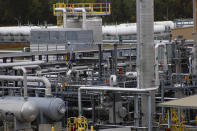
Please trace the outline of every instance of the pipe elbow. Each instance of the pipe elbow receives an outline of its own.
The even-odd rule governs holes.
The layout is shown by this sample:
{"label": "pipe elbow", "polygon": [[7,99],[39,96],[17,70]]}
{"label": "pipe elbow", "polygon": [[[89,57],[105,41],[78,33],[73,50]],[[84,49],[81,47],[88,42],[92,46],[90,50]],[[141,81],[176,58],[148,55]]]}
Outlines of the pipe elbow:
{"label": "pipe elbow", "polygon": [[85,13],[86,13],[86,11],[83,7],[82,9],[82,12]]}
{"label": "pipe elbow", "polygon": [[22,71],[25,75],[27,72],[26,68],[21,66],[14,66],[13,69],[16,70],[22,70]]}
{"label": "pipe elbow", "polygon": [[61,11],[65,13],[66,11],[66,9],[64,8],[55,8],[55,11]]}
{"label": "pipe elbow", "polygon": [[83,8],[74,8],[75,11],[81,11],[82,13],[86,13],[86,10]]}
{"label": "pipe elbow", "polygon": [[45,94],[47,96],[51,96],[52,95],[51,92],[51,84],[49,80],[45,77],[42,77],[42,81],[45,85],[46,87],[45,91],[46,89]]}

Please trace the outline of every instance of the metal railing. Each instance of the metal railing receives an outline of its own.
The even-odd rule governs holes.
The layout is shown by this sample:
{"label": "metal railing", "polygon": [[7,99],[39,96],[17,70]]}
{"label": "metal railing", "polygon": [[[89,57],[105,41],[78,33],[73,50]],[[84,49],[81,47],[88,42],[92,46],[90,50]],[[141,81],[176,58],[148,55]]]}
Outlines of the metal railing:
{"label": "metal railing", "polygon": [[56,16],[62,16],[62,12],[59,11],[55,11],[55,8],[66,8],[67,10],[67,15],[70,16],[81,16],[82,14],[82,12],[74,11],[74,8],[82,8],[86,9],[86,15],[89,16],[97,16],[110,15],[111,13],[111,3],[71,3],[67,4],[63,3],[55,3],[57,4],[53,4],[53,14]]}

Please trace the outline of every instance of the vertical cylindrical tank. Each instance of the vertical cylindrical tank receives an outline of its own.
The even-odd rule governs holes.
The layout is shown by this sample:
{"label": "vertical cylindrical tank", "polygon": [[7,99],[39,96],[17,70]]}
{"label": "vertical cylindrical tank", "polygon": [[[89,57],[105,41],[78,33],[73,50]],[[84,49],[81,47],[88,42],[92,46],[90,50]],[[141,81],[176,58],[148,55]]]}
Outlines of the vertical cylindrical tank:
{"label": "vertical cylindrical tank", "polygon": [[193,0],[193,14],[194,26],[193,31],[194,45],[194,55],[193,68],[193,72],[192,73],[196,75],[197,73],[197,66],[196,68],[197,62],[197,0]]}
{"label": "vertical cylindrical tank", "polygon": [[154,79],[154,41],[153,22],[153,0],[144,0],[142,1],[137,1],[138,8],[137,9],[137,32],[138,44],[137,48],[138,52],[137,51],[137,56],[138,72],[140,78],[139,83],[140,84],[139,87],[142,88],[149,88],[154,86],[153,77]]}
{"label": "vertical cylindrical tank", "polygon": [[[137,42],[138,40],[137,49],[137,64],[136,62],[138,75],[137,78],[137,87],[140,88],[149,88],[154,87],[154,57],[155,59],[154,52],[154,40],[153,23],[154,19],[153,10],[154,5],[153,4],[153,0],[138,0],[136,1],[137,9]],[[152,94],[151,104],[152,108],[151,112],[148,112],[147,107],[149,107],[149,106],[147,102],[148,97],[144,95],[142,95],[141,103],[142,113],[142,122],[142,126],[149,126],[149,130],[151,130],[151,122],[149,118],[153,114],[155,109],[154,94]]]}

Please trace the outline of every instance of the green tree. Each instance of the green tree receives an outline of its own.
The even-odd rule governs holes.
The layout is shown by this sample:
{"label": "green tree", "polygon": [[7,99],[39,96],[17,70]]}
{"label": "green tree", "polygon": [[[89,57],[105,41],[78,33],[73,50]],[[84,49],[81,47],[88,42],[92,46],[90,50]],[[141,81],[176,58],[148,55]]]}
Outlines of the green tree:
{"label": "green tree", "polygon": [[[79,2],[77,3],[84,2],[96,2],[101,3],[110,2],[111,4],[112,10],[112,14],[109,16],[104,16],[103,19],[103,23],[114,23],[131,22],[135,22],[136,20],[136,0],[0,0],[0,24],[1,26],[10,25],[17,25],[19,21],[22,25],[30,23],[35,24],[39,24],[37,23],[43,24],[45,20],[49,23],[56,24],[56,18],[53,14],[53,10],[52,5],[53,4],[57,2],[74,3]],[[154,17],[156,21],[160,20],[171,20],[183,18],[192,18],[192,0],[154,0]]]}

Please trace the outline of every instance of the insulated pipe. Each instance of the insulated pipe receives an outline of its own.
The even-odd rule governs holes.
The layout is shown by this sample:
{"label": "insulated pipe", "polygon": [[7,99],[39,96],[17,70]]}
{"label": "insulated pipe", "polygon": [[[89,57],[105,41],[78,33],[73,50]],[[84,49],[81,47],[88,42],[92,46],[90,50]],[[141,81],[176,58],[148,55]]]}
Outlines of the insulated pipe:
{"label": "insulated pipe", "polygon": [[24,99],[27,100],[28,99],[27,88],[27,71],[25,67],[20,66],[16,66],[12,68],[15,70],[22,70],[23,74],[23,78],[24,92]]}
{"label": "insulated pipe", "polygon": [[100,44],[98,44],[99,52],[99,79],[101,82],[102,78],[102,66],[103,58],[102,45]]}
{"label": "insulated pipe", "polygon": [[56,73],[63,71],[67,71],[69,69],[65,67],[66,68],[52,68],[40,70],[40,73],[55,72],[58,72]]}
{"label": "insulated pipe", "polygon": [[86,28],[86,10],[83,8],[74,8],[74,11],[81,11],[82,13],[83,21],[82,25],[82,29],[85,30]]}
{"label": "insulated pipe", "polygon": [[[113,25],[109,26],[104,26],[102,27],[102,31],[103,35],[133,35],[137,34],[137,29],[136,25],[124,25],[126,26],[120,25]],[[154,25],[154,33],[158,33],[167,31],[166,30],[166,27],[163,25]]]}
{"label": "insulated pipe", "polygon": [[56,72],[61,71],[65,71],[69,69],[66,67],[64,68],[49,68],[49,71],[58,71]]}
{"label": "insulated pipe", "polygon": [[69,69],[66,67],[64,68],[52,68],[40,70],[40,72],[39,73],[37,72],[38,75],[40,73],[41,74],[49,72],[51,73],[52,72],[58,72],[56,73],[63,71],[67,71]]}
{"label": "insulated pipe", "polygon": [[70,76],[73,71],[74,70],[69,69],[71,70],[67,70],[69,71],[65,74],[68,76]]}
{"label": "insulated pipe", "polygon": [[29,66],[24,66],[26,69],[31,68],[32,69],[36,69],[36,75],[40,76],[41,74],[41,67],[38,65],[31,65]]}
{"label": "insulated pipe", "polygon": [[194,52],[193,56],[194,54],[194,59],[193,64],[194,62],[193,66],[194,64],[193,69],[193,70],[192,74],[196,75],[197,73],[197,66],[196,68],[197,62],[197,0],[193,0],[193,18],[194,22],[193,33],[194,47]]}
{"label": "insulated pipe", "polygon": [[[120,41],[118,40],[104,40],[101,42],[106,43],[118,43]],[[137,43],[137,41],[135,40],[122,40],[121,44],[122,43],[132,43],[134,45],[133,43]]]}
{"label": "insulated pipe", "polygon": [[[135,32],[134,34],[136,34],[136,28],[136,23],[127,23],[129,24],[112,25],[110,25],[102,26],[102,31],[104,35],[109,34],[113,34],[117,35],[115,32],[117,31],[118,35],[120,33],[120,35],[126,34],[130,34],[134,32]],[[0,27],[0,34],[3,35],[10,35],[8,34],[16,35],[20,35],[29,36],[30,34],[31,29],[39,29],[43,27],[41,26],[23,26],[17,27],[19,26],[13,26],[11,27]],[[159,22],[154,22],[154,32],[161,32],[166,31],[167,28],[172,29],[174,28],[174,24],[173,21],[163,21]],[[56,26],[50,26],[47,28],[59,28]],[[73,9],[71,8],[66,8],[71,10]],[[135,28],[133,28],[134,26]],[[115,29],[116,28],[118,29]],[[119,31],[120,29],[120,32]]]}
{"label": "insulated pipe", "polygon": [[0,68],[7,68],[16,66],[20,66],[33,65],[40,65],[44,63],[44,61],[28,61],[30,62],[25,62],[11,63],[4,63],[0,64]]}
{"label": "insulated pipe", "polygon": [[[23,67],[27,70],[30,69],[37,69],[36,74],[39,75],[41,74],[41,67],[38,65],[29,65],[25,66],[20,66]],[[17,67],[18,67],[18,66],[17,65]]]}
{"label": "insulated pipe", "polygon": [[73,71],[78,70],[88,69],[90,67],[86,66],[76,66],[72,67],[72,70],[75,70]]}
{"label": "insulated pipe", "polygon": [[[21,89],[21,87],[11,87],[5,86],[1,86],[2,89]],[[30,90],[45,90],[45,88],[42,88],[32,87],[27,88]]]}
{"label": "insulated pipe", "polygon": [[66,25],[67,22],[67,18],[66,13],[67,12],[65,8],[55,8],[55,11],[62,11],[63,15],[63,27],[66,28],[67,27],[67,23]]}
{"label": "insulated pipe", "polygon": [[70,68],[67,72],[67,76],[70,76],[72,72],[74,72],[78,70],[88,69],[90,67],[86,66],[75,66],[74,68],[73,66],[71,70]]}
{"label": "insulated pipe", "polygon": [[[25,66],[20,66],[25,68],[28,69],[36,69],[41,70],[41,67],[38,65],[29,65]],[[17,67],[18,67],[18,66],[17,65]]]}
{"label": "insulated pipe", "polygon": [[32,68],[30,69],[37,68],[40,70],[41,69],[40,66],[36,65],[29,65],[27,66],[16,66],[12,68],[15,70],[22,70],[23,74],[23,78],[24,90],[24,99],[27,100],[28,99],[27,86],[27,70],[26,69]]}
{"label": "insulated pipe", "polygon": [[[19,26],[15,27],[17,26],[13,26],[9,27],[0,27],[0,34],[3,35],[10,35],[10,34],[14,35],[18,35],[29,36],[30,35],[30,31],[33,29],[40,29],[43,27],[41,26],[23,26],[17,27]],[[47,28],[59,28],[56,26],[50,26]]]}
{"label": "insulated pipe", "polygon": [[[45,77],[38,77],[32,76],[28,76],[27,79],[27,81],[34,82],[43,82],[44,83],[46,87],[45,92],[45,96],[51,96],[52,95],[51,92],[51,84],[49,80]],[[4,75],[0,75],[0,80],[6,80],[10,81],[8,80],[13,81],[23,81],[23,78],[25,77],[21,76],[12,76]]]}
{"label": "insulated pipe", "polygon": [[159,63],[158,58],[159,54],[158,53],[158,49],[160,46],[164,46],[164,56],[165,54],[164,59],[164,64],[166,67],[167,63],[166,48],[166,44],[164,43],[157,43],[155,46],[155,85],[159,85],[160,84],[159,75]]}
{"label": "insulated pipe", "polygon": [[118,64],[117,59],[117,44],[114,44],[114,57],[113,55],[114,61],[114,73],[117,77],[118,74],[117,73],[117,62]]}
{"label": "insulated pipe", "polygon": [[137,88],[128,88],[112,87],[100,86],[97,86],[93,87],[82,87],[78,88],[78,104],[79,112],[79,116],[82,116],[82,112],[81,97],[81,90],[89,90],[104,91],[114,91],[129,92],[133,92],[144,93],[157,90],[159,88],[158,86],[153,88],[145,88],[141,89]]}

